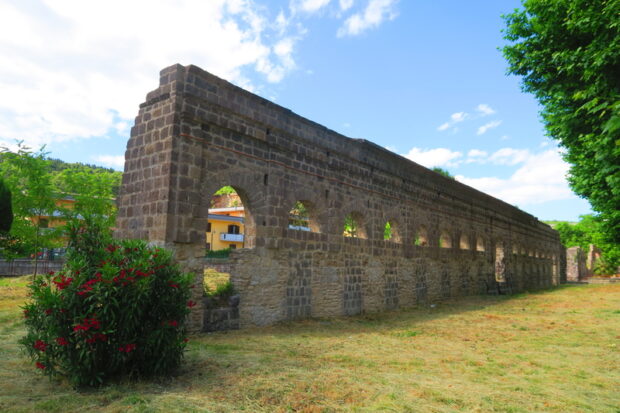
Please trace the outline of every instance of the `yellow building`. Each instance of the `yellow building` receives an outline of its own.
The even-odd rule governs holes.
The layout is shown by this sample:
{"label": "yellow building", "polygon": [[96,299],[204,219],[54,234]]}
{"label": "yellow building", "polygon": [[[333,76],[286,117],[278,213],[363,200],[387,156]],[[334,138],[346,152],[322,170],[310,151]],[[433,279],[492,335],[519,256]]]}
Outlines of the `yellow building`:
{"label": "yellow building", "polygon": [[38,224],[42,229],[49,228],[56,228],[65,225],[66,221],[61,211],[63,209],[73,209],[74,199],[70,197],[59,199],[54,200],[57,210],[53,211],[51,215],[38,215],[28,218],[36,225]]}
{"label": "yellow building", "polygon": [[229,248],[234,249],[239,248],[243,248],[244,244],[244,207],[225,207],[223,208],[211,208],[209,211],[206,238],[207,250],[211,250],[215,251]]}

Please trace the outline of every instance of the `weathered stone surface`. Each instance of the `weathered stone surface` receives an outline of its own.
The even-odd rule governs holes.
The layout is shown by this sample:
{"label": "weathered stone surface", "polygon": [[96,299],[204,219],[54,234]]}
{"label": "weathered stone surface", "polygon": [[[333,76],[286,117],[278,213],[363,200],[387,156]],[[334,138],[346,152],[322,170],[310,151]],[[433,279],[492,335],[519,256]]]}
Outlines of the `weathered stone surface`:
{"label": "weathered stone surface", "polygon": [[[235,187],[246,209],[245,248],[232,252],[230,259],[231,280],[239,294],[239,326],[264,325],[291,318],[353,314],[435,302],[446,297],[493,292],[523,291],[557,285],[565,276],[558,233],[532,216],[486,194],[435,173],[366,140],[347,138],[195,67],[175,65],[161,71],[159,88],[149,93],[138,114],[127,147],[117,226],[118,237],[141,238],[175,249],[177,260],[184,269],[197,272],[196,285],[201,281],[208,209],[212,194],[225,184]],[[288,228],[289,212],[296,201],[304,201],[310,208],[312,233]],[[344,218],[351,213],[357,214],[360,238],[343,237]],[[191,322],[194,330],[201,330],[205,312],[202,304],[194,311]],[[386,221],[390,222],[394,237],[389,241],[382,239]],[[196,299],[202,290],[195,287]]]}
{"label": "weathered stone surface", "polygon": [[582,281],[588,275],[588,271],[586,265],[586,257],[583,251],[580,247],[576,246],[575,247],[571,247],[566,250],[566,268],[567,280],[573,282]]}

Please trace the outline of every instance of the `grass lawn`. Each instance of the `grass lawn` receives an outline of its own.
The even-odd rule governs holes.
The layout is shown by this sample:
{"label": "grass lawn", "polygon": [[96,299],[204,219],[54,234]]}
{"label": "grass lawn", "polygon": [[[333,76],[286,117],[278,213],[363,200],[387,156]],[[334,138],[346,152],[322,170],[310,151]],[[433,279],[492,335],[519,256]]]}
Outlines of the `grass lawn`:
{"label": "grass lawn", "polygon": [[477,411],[526,412],[620,412],[620,285],[568,286],[544,292],[507,297],[471,297],[438,304],[435,308],[421,308],[355,317],[306,321],[254,329],[197,336],[191,340],[183,367],[178,376],[164,380],[132,383],[116,383],[99,390],[77,392],[62,381],[50,381],[39,374],[18,348],[17,341],[24,333],[19,306],[27,297],[24,279],[0,279],[0,411],[117,412],[135,411],[282,412],[294,411],[427,412]]}

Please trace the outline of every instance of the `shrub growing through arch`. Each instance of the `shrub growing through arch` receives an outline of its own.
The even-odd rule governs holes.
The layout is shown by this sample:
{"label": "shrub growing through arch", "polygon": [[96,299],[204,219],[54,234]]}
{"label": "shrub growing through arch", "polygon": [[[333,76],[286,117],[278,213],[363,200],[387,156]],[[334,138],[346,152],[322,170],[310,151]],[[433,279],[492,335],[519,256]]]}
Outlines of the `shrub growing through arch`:
{"label": "shrub growing through arch", "polygon": [[182,274],[172,262],[171,253],[162,249],[149,246],[144,241],[114,240],[98,225],[91,221],[86,228],[76,223],[69,228],[70,250],[67,261],[62,271],[38,278],[30,285],[32,300],[23,307],[27,332],[21,343],[41,371],[48,376],[63,375],[76,386],[96,386],[118,376],[168,375],[179,366],[186,344],[185,318],[194,304],[190,299],[191,274]]}

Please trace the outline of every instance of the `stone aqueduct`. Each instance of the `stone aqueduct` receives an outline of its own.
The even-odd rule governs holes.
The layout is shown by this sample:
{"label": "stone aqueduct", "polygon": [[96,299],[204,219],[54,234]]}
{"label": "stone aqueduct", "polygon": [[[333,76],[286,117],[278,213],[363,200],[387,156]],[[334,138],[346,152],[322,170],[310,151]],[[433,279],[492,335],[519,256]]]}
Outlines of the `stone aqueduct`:
{"label": "stone aqueduct", "polygon": [[[161,71],[159,88],[149,93],[136,118],[127,147],[117,226],[118,237],[139,238],[173,249],[182,268],[202,275],[204,265],[205,233],[211,195],[225,184],[236,188],[246,208],[246,247],[232,252],[230,259],[232,281],[240,295],[240,326],[263,325],[287,319],[353,314],[433,302],[446,297],[487,293],[499,289],[522,291],[557,285],[565,279],[562,256],[563,250],[556,232],[532,216],[508,204],[427,169],[365,140],[347,138],[273,103],[233,85],[194,66],[173,65]],[[312,232],[288,228],[289,211],[297,200],[309,206]],[[343,237],[344,217],[353,212],[359,223],[358,237]],[[190,318],[193,330],[202,329],[204,311],[197,305]],[[393,239],[385,241],[382,233],[388,220],[392,225]],[[195,288],[196,301],[200,303],[201,288]]]}

